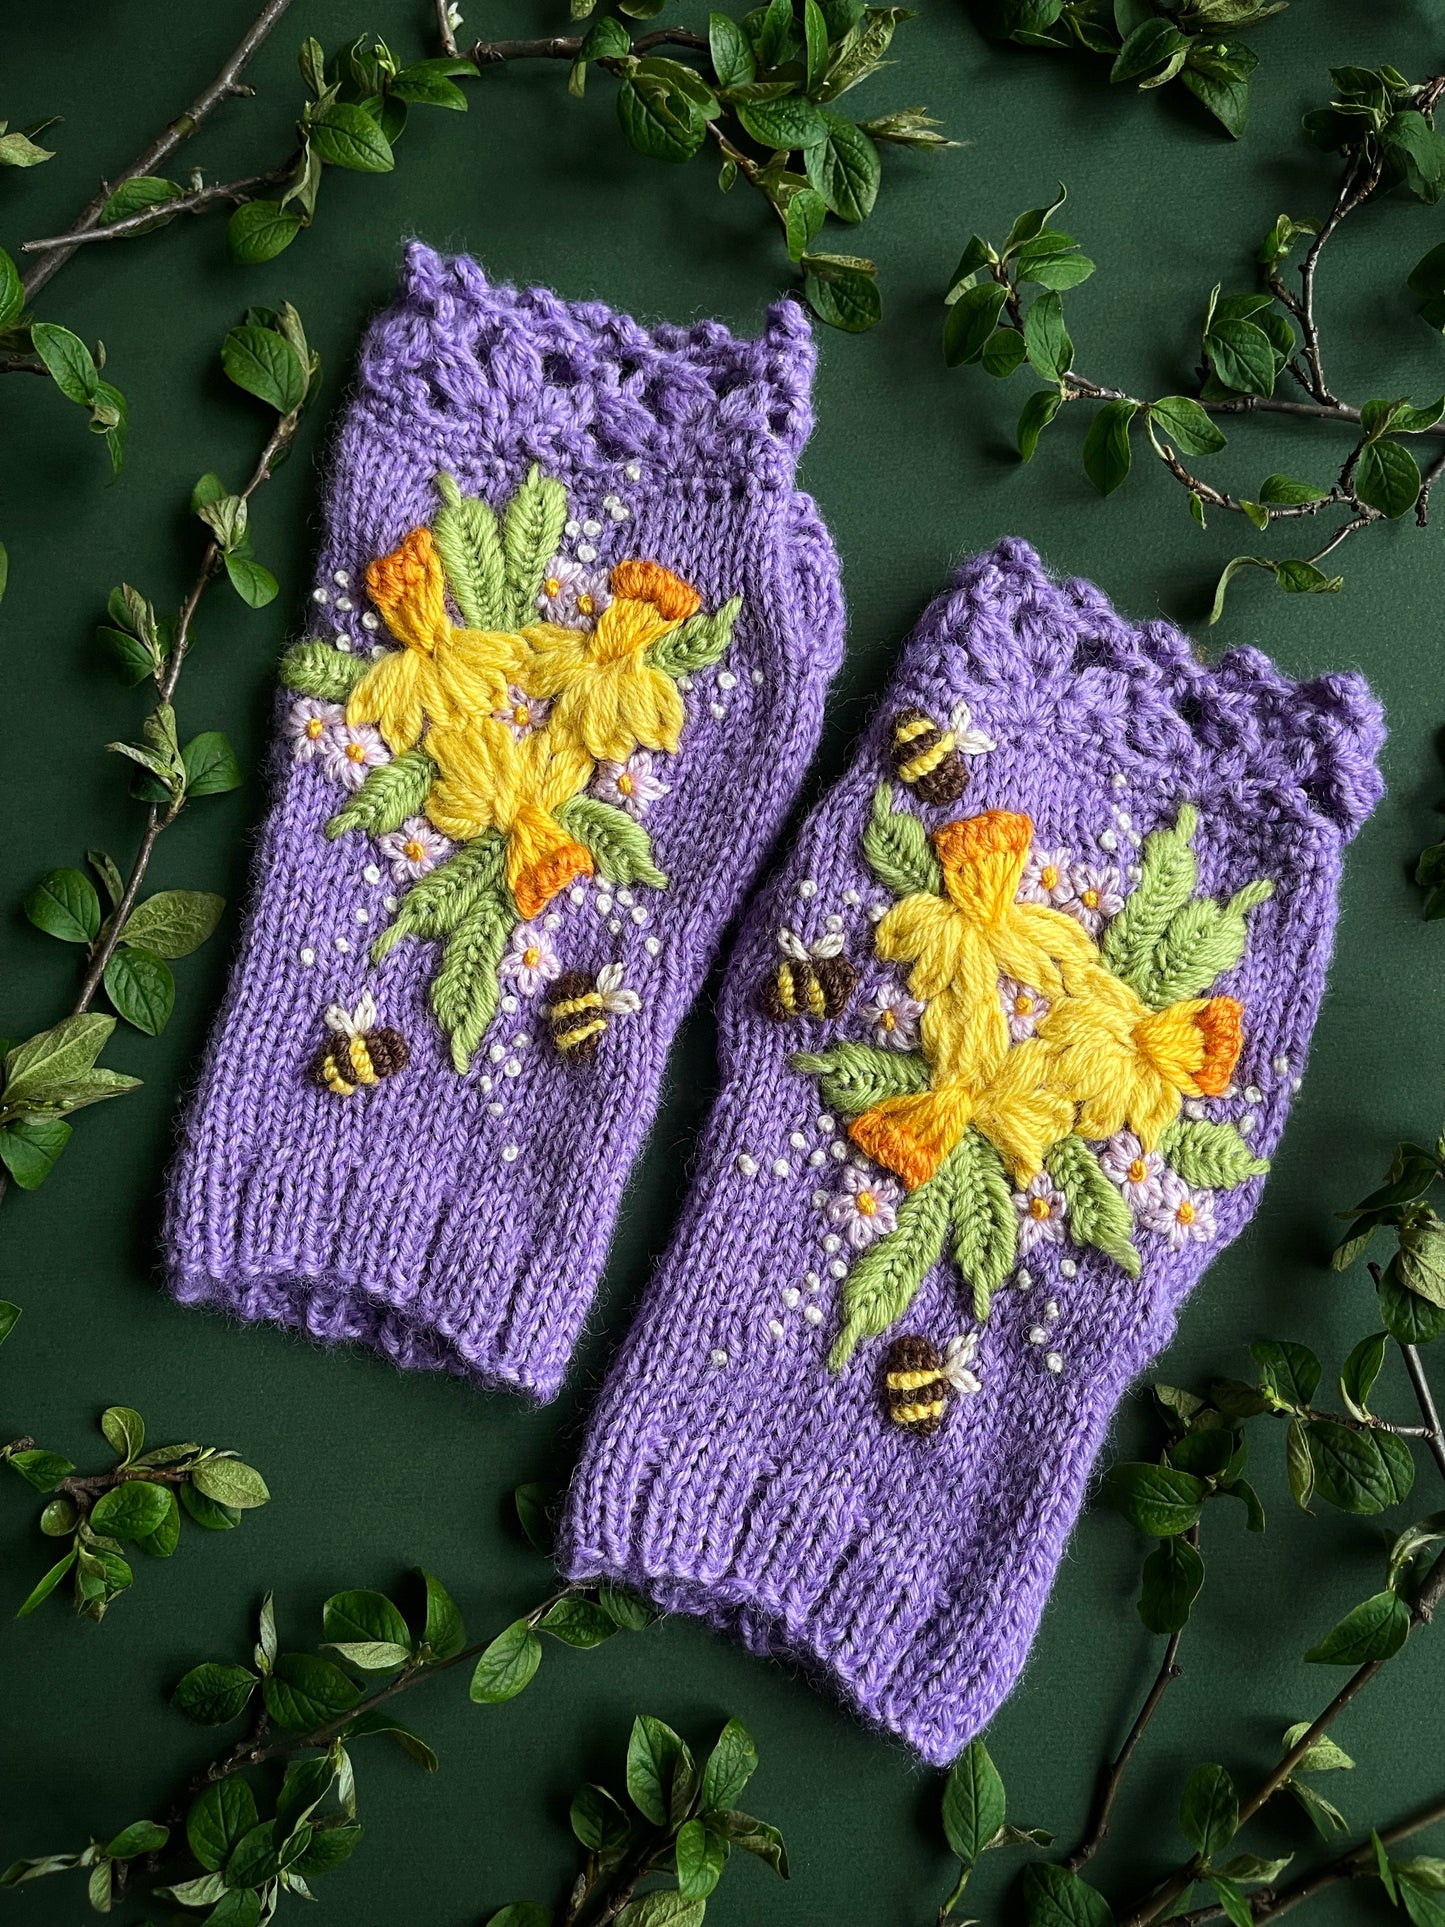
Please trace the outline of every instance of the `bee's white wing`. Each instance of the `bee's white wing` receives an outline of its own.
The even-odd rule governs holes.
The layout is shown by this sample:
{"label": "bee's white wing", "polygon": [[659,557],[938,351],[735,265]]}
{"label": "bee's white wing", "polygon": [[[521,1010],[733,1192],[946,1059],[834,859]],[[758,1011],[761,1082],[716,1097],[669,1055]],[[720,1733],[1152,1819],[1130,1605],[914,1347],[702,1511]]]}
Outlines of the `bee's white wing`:
{"label": "bee's white wing", "polygon": [[805,962],[809,960],[809,952],[807,947],[794,931],[783,927],[778,934],[778,945],[784,955],[796,962]]}
{"label": "bee's white wing", "polygon": [[324,1020],[329,1029],[341,1036],[350,1036],[356,1033],[357,1027],[350,1012],[338,1003],[331,1003],[324,1012]]}
{"label": "bee's white wing", "polygon": [[370,1030],[376,1025],[378,1017],[378,1009],[374,995],[368,990],[362,994],[358,1000],[353,1013],[353,1022],[356,1028],[363,1031]]}
{"label": "bee's white wing", "polygon": [[833,958],[840,954],[843,948],[844,940],[843,934],[838,931],[831,931],[826,933],[813,944],[807,954],[813,958],[821,960]]}

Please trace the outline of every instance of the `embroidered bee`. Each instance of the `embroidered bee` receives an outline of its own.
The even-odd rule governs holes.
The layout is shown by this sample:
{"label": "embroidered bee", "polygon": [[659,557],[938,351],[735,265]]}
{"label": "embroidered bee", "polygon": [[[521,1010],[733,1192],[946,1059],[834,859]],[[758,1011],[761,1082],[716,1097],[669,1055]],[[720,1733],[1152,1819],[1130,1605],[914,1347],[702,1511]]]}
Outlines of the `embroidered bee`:
{"label": "embroidered bee", "polygon": [[639,993],[624,986],[624,966],[619,962],[605,965],[595,978],[583,971],[564,972],[554,980],[550,1002],[544,1008],[555,1048],[568,1062],[585,1063],[593,1057],[612,1017],[635,1014],[642,1007]]}
{"label": "embroidered bee", "polygon": [[971,1367],[978,1340],[977,1331],[951,1338],[942,1354],[931,1340],[918,1334],[897,1338],[889,1349],[885,1365],[884,1390],[887,1414],[892,1423],[920,1437],[929,1437],[938,1432],[955,1394],[973,1395],[981,1389],[980,1381]]}
{"label": "embroidered bee", "polygon": [[312,1080],[340,1097],[349,1097],[362,1085],[372,1085],[405,1069],[409,1061],[409,1048],[404,1037],[396,1029],[377,1025],[378,1009],[374,998],[368,991],[361,996],[353,1012],[336,1003],[329,1006],[325,1013],[325,1024],[333,1034],[318,1050],[309,1069]]}
{"label": "embroidered bee", "polygon": [[857,983],[857,970],[843,953],[843,934],[831,930],[809,947],[794,932],[785,928],[779,932],[779,947],[784,957],[759,992],[762,1012],[776,1023],[799,1017],[838,1017],[846,1009]]}
{"label": "embroidered bee", "polygon": [[941,726],[915,706],[902,711],[894,721],[889,754],[895,774],[928,805],[947,805],[956,801],[966,786],[969,774],[965,756],[982,754],[997,747],[993,739],[972,727],[968,703],[959,702],[947,727]]}

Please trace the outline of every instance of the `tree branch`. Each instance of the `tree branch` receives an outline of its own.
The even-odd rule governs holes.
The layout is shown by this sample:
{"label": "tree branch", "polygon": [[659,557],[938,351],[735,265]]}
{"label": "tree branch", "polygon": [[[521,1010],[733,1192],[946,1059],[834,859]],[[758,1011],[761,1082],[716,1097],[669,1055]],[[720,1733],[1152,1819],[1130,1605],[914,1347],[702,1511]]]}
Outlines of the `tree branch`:
{"label": "tree branch", "polygon": [[98,193],[79,215],[68,232],[49,248],[46,258],[22,280],[27,302],[55,275],[81,243],[96,228],[105,205],[116,188],[137,177],[154,173],[182,143],[195,134],[214,109],[225,99],[252,91],[241,82],[241,75],[290,4],[290,0],[267,0],[215,78],[175,120],[113,181],[104,183]]}
{"label": "tree branch", "polygon": [[[481,67],[513,60],[540,59],[573,61],[578,57],[584,40],[582,35],[514,39],[479,40],[462,55]],[[700,52],[709,51],[709,41],[706,35],[682,28],[663,28],[640,36],[632,42],[632,53],[641,55],[661,46],[673,46]]]}
{"label": "tree branch", "polygon": [[122,219],[81,231],[33,239],[20,245],[24,254],[64,249],[67,257],[78,247],[92,243],[126,239],[156,225],[158,217],[167,220],[179,215],[200,213],[219,201],[242,202],[257,198],[264,189],[280,185],[294,172],[299,153],[296,149],[284,164],[270,171],[223,184],[200,188]]}
{"label": "tree branch", "polygon": [[[1062,1864],[1075,1873],[1086,1864],[1102,1846],[1108,1833],[1113,1808],[1133,1755],[1172,1682],[1181,1675],[1177,1660],[1183,1634],[1182,1628],[1169,1637],[1158,1673],[1116,1758],[1108,1768],[1100,1784],[1088,1831],[1074,1851]],[[1182,1537],[1197,1550],[1199,1534],[1197,1526],[1189,1529]]]}

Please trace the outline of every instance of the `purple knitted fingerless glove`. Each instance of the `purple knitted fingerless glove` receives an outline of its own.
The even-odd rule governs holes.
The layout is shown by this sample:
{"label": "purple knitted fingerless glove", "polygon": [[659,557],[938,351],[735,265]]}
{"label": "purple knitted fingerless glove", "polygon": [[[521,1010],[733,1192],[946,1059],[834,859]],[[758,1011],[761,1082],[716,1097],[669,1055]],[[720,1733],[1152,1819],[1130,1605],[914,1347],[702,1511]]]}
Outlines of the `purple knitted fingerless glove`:
{"label": "purple knitted fingerless glove", "polygon": [[176,1296],[385,1350],[399,1363],[555,1395],[600,1274],[626,1176],[653,1115],[670,1040],[789,806],[818,739],[824,693],[842,652],[837,560],[811,499],[795,488],[815,356],[802,310],[780,302],[760,340],[738,341],[718,323],[648,329],[599,305],[491,286],[472,260],[448,259],[411,247],[399,300],[370,329],[328,492],[310,635],[283,659],[275,803],[262,838],[257,892],[173,1179],[166,1236]]}
{"label": "purple knitted fingerless glove", "polygon": [[1024,544],[1009,541],[963,571],[925,616],[853,769],[808,821],[792,858],[749,913],[720,1008],[724,1087],[709,1127],[694,1197],[597,1407],[565,1516],[563,1570],[577,1580],[605,1574],[819,1672],[858,1710],[943,1765],[982,1727],[1017,1677],[1110,1418],[1128,1381],[1162,1348],[1202,1268],[1250,1219],[1297,1084],[1325,983],[1343,849],[1377,801],[1381,715],[1363,682],[1346,674],[1295,685],[1252,648],[1205,666],[1166,624],[1129,625],[1085,582],[1052,583]]}

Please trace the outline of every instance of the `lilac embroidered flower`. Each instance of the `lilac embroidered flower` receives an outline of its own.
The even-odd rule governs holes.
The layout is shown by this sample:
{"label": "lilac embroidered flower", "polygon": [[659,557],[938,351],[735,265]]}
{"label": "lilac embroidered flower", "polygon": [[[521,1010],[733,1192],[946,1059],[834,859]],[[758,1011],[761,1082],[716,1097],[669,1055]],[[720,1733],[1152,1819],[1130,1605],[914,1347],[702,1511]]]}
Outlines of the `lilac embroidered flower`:
{"label": "lilac embroidered flower", "polygon": [[624,762],[604,761],[599,764],[592,785],[592,793],[605,801],[623,809],[634,818],[641,818],[653,803],[668,793],[670,787],[654,773],[654,756],[650,751],[640,749],[633,752]]}
{"label": "lilac embroidered flower", "polygon": [[611,601],[606,572],[587,569],[580,562],[557,555],[549,564],[537,600],[537,608],[546,619],[561,626],[590,629]]}
{"label": "lilac embroidered flower", "polygon": [[1070,872],[1070,893],[1060,906],[1080,923],[1092,937],[1098,938],[1106,922],[1124,907],[1119,872],[1111,865],[1082,862],[1073,866]]}
{"label": "lilac embroidered flower", "polygon": [[1026,1253],[1042,1243],[1063,1244],[1066,1234],[1067,1205],[1064,1196],[1052,1183],[1047,1174],[1041,1172],[1033,1177],[1022,1192],[1014,1194],[1013,1202],[1019,1219],[1019,1253]]}
{"label": "lilac embroidered flower", "polygon": [[1167,1168],[1161,1173],[1159,1205],[1142,1219],[1148,1227],[1163,1234],[1172,1249],[1179,1250],[1191,1242],[1209,1242],[1217,1235],[1214,1198],[1210,1192],[1192,1189],[1173,1171]]}
{"label": "lilac embroidered flower", "polygon": [[451,850],[452,844],[423,817],[415,816],[407,819],[395,830],[377,838],[379,849],[389,862],[393,879],[399,883],[416,881],[438,865]]}
{"label": "lilac embroidered flower", "polygon": [[1100,1164],[1106,1175],[1120,1190],[1126,1204],[1135,1216],[1146,1217],[1160,1208],[1163,1196],[1161,1182],[1166,1168],[1162,1156],[1156,1152],[1145,1152],[1137,1136],[1128,1130],[1120,1130],[1100,1152]]}
{"label": "lilac embroidered flower", "polygon": [[1031,1037],[1051,1007],[1050,1001],[1035,990],[1002,973],[999,979],[999,992],[1008,1027],[1011,1042],[1020,1043]]}
{"label": "lilac embroidered flower", "polygon": [[325,755],[323,740],[334,727],[344,722],[344,711],[341,705],[303,697],[292,705],[286,717],[285,732],[293,747],[293,754],[297,762],[307,762]]}
{"label": "lilac embroidered flower", "polygon": [[896,1229],[896,1208],[900,1199],[899,1187],[892,1180],[850,1163],[843,1173],[843,1188],[829,1206],[828,1217],[844,1234],[855,1249],[860,1250]]}
{"label": "lilac embroidered flower", "polygon": [[343,721],[332,724],[318,740],[321,759],[328,773],[350,789],[359,789],[372,769],[391,761],[391,755],[379,731],[371,725],[352,726]]}
{"label": "lilac embroidered flower", "polygon": [[499,976],[515,990],[528,997],[535,997],[549,981],[557,977],[561,968],[560,961],[550,940],[536,924],[522,923],[514,931],[499,965]]}
{"label": "lilac embroidered flower", "polygon": [[1017,893],[1018,900],[1058,908],[1066,903],[1073,893],[1070,856],[1067,850],[1047,850],[1035,847],[1030,850],[1021,884]]}
{"label": "lilac embroidered flower", "polygon": [[861,1014],[872,1029],[877,1045],[907,1051],[917,1050],[920,1042],[920,1023],[925,1007],[921,1002],[911,997],[896,979],[884,979],[875,986],[870,1001],[862,1007]]}
{"label": "lilac embroidered flower", "polygon": [[531,697],[517,684],[508,684],[506,705],[491,712],[492,719],[506,724],[514,739],[521,740],[542,727],[546,722],[552,706],[551,700],[543,701]]}

